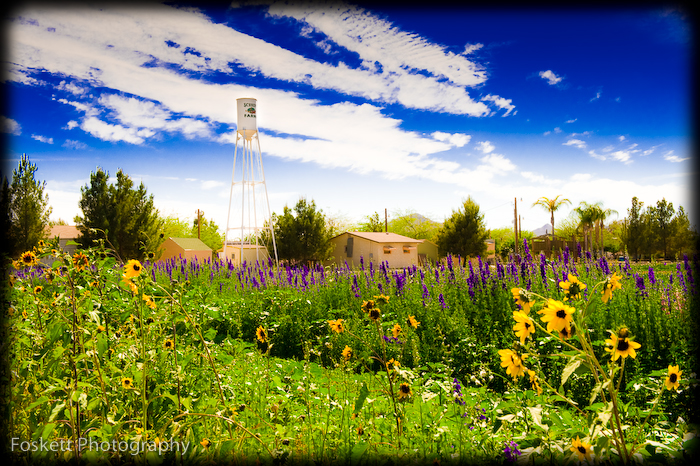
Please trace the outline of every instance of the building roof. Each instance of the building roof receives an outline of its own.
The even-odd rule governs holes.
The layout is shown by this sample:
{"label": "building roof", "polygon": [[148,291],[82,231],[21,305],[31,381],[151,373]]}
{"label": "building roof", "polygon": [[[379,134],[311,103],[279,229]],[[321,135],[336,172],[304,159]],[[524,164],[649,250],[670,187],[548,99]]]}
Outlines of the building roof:
{"label": "building roof", "polygon": [[173,241],[179,246],[185,250],[211,251],[211,248],[199,239],[197,238],[183,238],[169,237],[168,239]]}
{"label": "building roof", "polygon": [[420,241],[415,239],[394,233],[386,232],[345,232],[351,235],[366,239],[378,243],[417,243]]}
{"label": "building roof", "polygon": [[77,227],[73,225],[55,225],[47,229],[48,238],[51,239],[55,238],[57,236],[61,239],[71,239],[80,238],[81,234]]}

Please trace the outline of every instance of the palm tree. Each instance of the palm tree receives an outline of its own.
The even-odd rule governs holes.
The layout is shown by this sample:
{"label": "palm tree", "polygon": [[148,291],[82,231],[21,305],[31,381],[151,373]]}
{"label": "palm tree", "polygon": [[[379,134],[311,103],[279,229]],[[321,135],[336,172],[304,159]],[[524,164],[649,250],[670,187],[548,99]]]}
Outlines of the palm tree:
{"label": "palm tree", "polygon": [[560,195],[559,195],[552,199],[542,197],[532,205],[534,206],[539,205],[548,211],[551,215],[552,237],[554,237],[554,212],[558,210],[563,204],[571,204],[571,201],[567,199],[563,199],[559,200]]}
{"label": "palm tree", "polygon": [[597,219],[599,231],[599,242],[601,254],[601,257],[603,257],[604,253],[603,232],[604,234],[604,221],[613,215],[618,215],[618,212],[616,210],[608,208],[603,210],[602,206],[598,206],[597,212]]}
{"label": "palm tree", "polygon": [[584,201],[582,201],[577,208],[574,209],[579,218],[579,226],[583,229],[584,243],[584,250],[591,250],[589,243],[591,239],[588,233],[596,222],[599,216],[598,212],[600,208],[599,203],[595,204],[589,204]]}

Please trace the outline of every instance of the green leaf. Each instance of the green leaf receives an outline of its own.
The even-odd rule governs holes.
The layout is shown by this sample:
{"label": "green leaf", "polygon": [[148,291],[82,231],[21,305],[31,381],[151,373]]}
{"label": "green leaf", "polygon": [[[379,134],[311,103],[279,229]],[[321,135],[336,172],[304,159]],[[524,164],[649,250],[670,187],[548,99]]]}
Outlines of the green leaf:
{"label": "green leaf", "polygon": [[546,432],[549,428],[549,426],[542,423],[542,407],[527,407],[528,411],[529,411],[536,426],[537,426]]}
{"label": "green leaf", "polygon": [[358,397],[355,402],[354,413],[358,414],[362,408],[364,402],[369,394],[369,391],[367,387],[366,383],[363,383],[359,393]]}
{"label": "green leaf", "polygon": [[591,393],[591,395],[589,399],[589,405],[593,405],[594,402],[597,397],[597,396],[601,390],[607,388],[609,385],[610,381],[609,380],[604,383],[598,382],[593,389]]}
{"label": "green leaf", "polygon": [[357,464],[364,453],[367,449],[369,445],[365,442],[359,442],[353,446],[351,453],[351,465]]}
{"label": "green leaf", "polygon": [[50,400],[49,399],[49,398],[45,396],[42,396],[33,403],[28,406],[27,411],[31,411],[38,406]]}
{"label": "green leaf", "polygon": [[577,357],[573,357],[567,364],[563,370],[561,380],[562,387],[566,382],[570,376],[583,361]]}
{"label": "green leaf", "polygon": [[53,431],[57,423],[51,422],[45,425],[42,432],[41,437],[44,439],[48,439],[51,434]]}
{"label": "green leaf", "polygon": [[103,359],[104,355],[108,349],[108,344],[106,336],[104,333],[99,333],[96,338],[96,345],[99,357]]}

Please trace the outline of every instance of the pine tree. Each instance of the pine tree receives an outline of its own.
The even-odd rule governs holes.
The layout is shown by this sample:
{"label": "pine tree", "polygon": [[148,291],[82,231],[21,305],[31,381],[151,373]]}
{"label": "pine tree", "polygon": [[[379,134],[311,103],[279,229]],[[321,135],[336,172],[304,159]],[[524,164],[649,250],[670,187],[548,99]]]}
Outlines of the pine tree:
{"label": "pine tree", "polygon": [[18,168],[14,170],[12,182],[7,190],[3,189],[9,199],[2,201],[8,203],[9,221],[9,240],[12,245],[12,255],[15,256],[33,248],[38,244],[39,240],[46,238],[46,229],[49,223],[49,217],[52,210],[49,204],[48,194],[44,193],[46,182],[35,181],[35,174],[37,170],[37,166],[31,162],[27,155],[23,154],[19,163]]}
{"label": "pine tree", "polygon": [[483,256],[487,247],[485,242],[488,237],[488,233],[485,228],[484,215],[480,213],[480,207],[469,197],[458,211],[453,211],[452,216],[445,221],[442,227],[437,234],[437,244],[441,254],[445,254],[449,253],[461,256],[464,260],[464,266],[468,257]]}

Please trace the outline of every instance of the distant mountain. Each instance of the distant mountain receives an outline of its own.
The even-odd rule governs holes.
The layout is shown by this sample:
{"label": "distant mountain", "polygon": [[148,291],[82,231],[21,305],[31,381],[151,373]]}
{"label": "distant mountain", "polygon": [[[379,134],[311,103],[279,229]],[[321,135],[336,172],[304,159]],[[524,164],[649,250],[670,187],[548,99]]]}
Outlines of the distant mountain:
{"label": "distant mountain", "polygon": [[534,236],[538,236],[546,234],[551,234],[552,232],[552,228],[551,224],[547,223],[541,227],[532,231]]}

